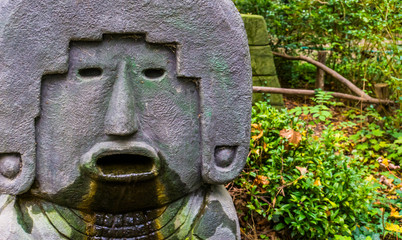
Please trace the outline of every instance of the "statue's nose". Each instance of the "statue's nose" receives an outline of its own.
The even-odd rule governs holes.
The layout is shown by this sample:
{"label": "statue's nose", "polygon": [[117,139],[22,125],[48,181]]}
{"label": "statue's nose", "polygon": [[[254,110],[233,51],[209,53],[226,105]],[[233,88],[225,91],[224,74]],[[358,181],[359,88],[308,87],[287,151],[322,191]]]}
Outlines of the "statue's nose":
{"label": "statue's nose", "polygon": [[138,130],[138,126],[136,113],[136,109],[133,89],[130,80],[127,76],[127,61],[123,61],[119,63],[116,74],[116,79],[113,88],[107,111],[105,118],[105,133],[109,135],[126,136],[136,133]]}

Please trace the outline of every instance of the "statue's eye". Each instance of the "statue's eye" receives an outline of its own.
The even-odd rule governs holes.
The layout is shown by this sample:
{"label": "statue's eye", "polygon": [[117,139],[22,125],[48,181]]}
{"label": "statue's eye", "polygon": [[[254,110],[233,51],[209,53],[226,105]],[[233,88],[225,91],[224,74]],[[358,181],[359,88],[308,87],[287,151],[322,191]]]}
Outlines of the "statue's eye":
{"label": "statue's eye", "polygon": [[83,78],[89,78],[98,77],[102,75],[103,70],[100,68],[96,67],[92,67],[90,68],[83,68],[78,70],[78,75]]}
{"label": "statue's eye", "polygon": [[160,68],[148,68],[143,71],[143,75],[147,78],[151,80],[155,80],[160,78],[164,76],[166,71],[164,69]]}

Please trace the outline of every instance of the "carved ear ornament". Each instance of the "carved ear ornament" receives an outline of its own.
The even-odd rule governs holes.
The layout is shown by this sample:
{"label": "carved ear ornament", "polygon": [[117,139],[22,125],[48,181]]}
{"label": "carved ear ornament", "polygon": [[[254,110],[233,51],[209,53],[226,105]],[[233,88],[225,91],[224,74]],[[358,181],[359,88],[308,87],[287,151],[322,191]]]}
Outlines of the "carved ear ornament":
{"label": "carved ear ornament", "polygon": [[8,153],[0,153],[0,193],[3,193],[11,195],[17,195],[23,193],[29,189],[32,183],[34,178],[35,166],[34,161],[29,161],[29,157],[25,158],[19,153],[13,152]]}
{"label": "carved ear ornament", "polygon": [[245,150],[243,146],[230,146],[220,145],[215,147],[214,154],[211,159],[207,158],[203,159],[202,168],[202,175],[203,179],[206,183],[213,184],[223,184],[232,181],[239,173],[243,169],[246,159],[243,159],[244,153]]}
{"label": "carved ear ornament", "polygon": [[21,157],[19,154],[15,153],[12,153],[8,154],[0,154],[0,173],[2,176],[11,180],[15,178],[20,173],[22,165],[21,162]]}

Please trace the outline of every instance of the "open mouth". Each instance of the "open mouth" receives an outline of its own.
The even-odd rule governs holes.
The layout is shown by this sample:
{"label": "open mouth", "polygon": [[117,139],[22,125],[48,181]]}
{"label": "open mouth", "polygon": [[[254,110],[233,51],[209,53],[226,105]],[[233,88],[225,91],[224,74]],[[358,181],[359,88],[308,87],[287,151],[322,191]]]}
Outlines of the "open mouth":
{"label": "open mouth", "polygon": [[97,159],[96,164],[98,168],[102,173],[107,174],[121,175],[134,174],[139,174],[147,172],[151,172],[154,166],[153,159],[146,156],[131,154],[114,154],[112,155],[108,155],[101,157]]}
{"label": "open mouth", "polygon": [[83,156],[81,160],[81,169],[92,178],[107,181],[119,181],[126,182],[147,180],[156,177],[159,172],[159,158],[154,148],[142,142],[132,142],[123,144],[115,142],[103,142],[95,145],[85,154]]}

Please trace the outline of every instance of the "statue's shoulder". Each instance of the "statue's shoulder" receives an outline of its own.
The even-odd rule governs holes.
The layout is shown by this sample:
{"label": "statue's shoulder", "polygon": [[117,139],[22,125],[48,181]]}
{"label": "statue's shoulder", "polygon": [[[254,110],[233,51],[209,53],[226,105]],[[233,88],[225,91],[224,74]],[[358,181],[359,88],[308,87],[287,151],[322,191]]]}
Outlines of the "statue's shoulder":
{"label": "statue's shoulder", "polygon": [[21,239],[22,240],[26,240],[31,239],[28,234],[25,233],[21,227],[19,221],[19,216],[15,206],[16,202],[16,197],[14,196],[2,194],[0,197],[0,239],[13,240]]}
{"label": "statue's shoulder", "polygon": [[40,209],[34,202],[23,200],[17,197],[9,195],[0,195],[0,240],[36,240],[38,239],[55,240],[65,239],[57,232],[54,229]]}
{"label": "statue's shoulder", "polygon": [[[207,193],[205,201],[205,207],[203,213],[200,218],[197,222],[193,231],[193,235],[201,239],[215,240],[222,239],[226,239],[231,240],[240,239],[240,235],[236,211],[233,205],[232,199],[228,192],[223,185],[212,185]],[[211,231],[211,229],[215,229],[215,231]],[[219,224],[217,227],[217,223]]]}

